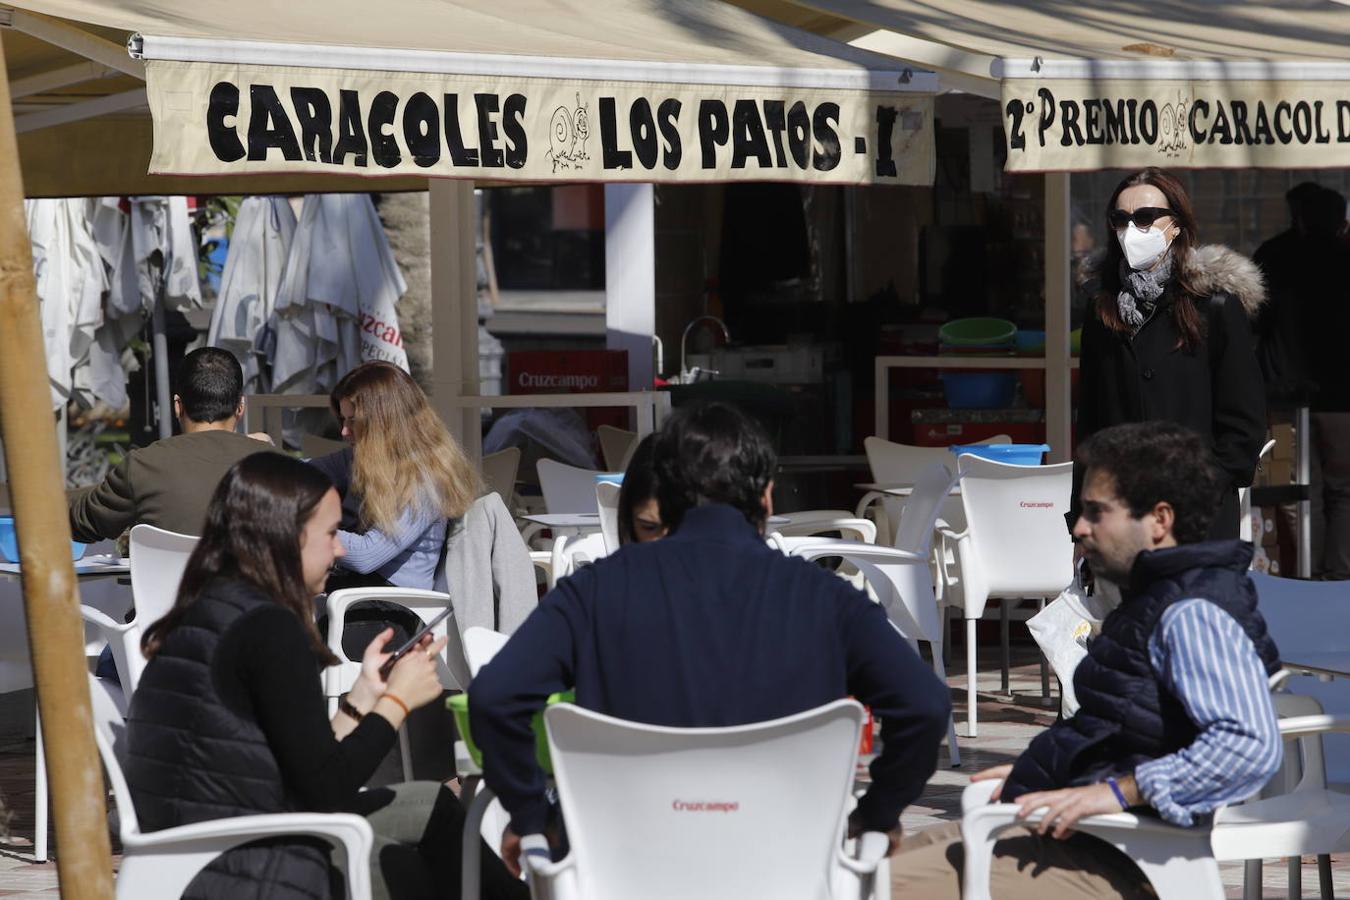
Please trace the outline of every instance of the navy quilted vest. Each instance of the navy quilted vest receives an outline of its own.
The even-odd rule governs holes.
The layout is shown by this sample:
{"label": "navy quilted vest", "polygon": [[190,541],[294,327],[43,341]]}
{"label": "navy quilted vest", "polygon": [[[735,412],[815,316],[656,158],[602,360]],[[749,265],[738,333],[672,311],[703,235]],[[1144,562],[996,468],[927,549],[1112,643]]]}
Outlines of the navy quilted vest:
{"label": "navy quilted vest", "polygon": [[1122,604],[1108,616],[1075,673],[1073,685],[1081,706],[1076,714],[1039,734],[1016,762],[1001,794],[1008,801],[1023,793],[1095,783],[1109,775],[1130,773],[1142,762],[1171,754],[1193,742],[1197,733],[1180,702],[1157,679],[1149,662],[1148,642],[1167,607],[1180,600],[1200,598],[1220,606],[1241,624],[1270,675],[1280,668],[1278,652],[1257,609],[1256,591],[1247,573],[1253,551],[1250,544],[1239,541],[1213,541],[1142,553],[1137,557]]}
{"label": "navy quilted vest", "polygon": [[[252,609],[273,602],[246,582],[218,579],[210,583],[147,666],[129,708],[125,773],[143,832],[209,820],[252,814],[296,811],[264,732],[246,712],[233,710],[224,703],[214,687],[212,663],[217,645],[235,621]],[[342,892],[340,881],[334,885],[326,844],[301,838],[251,843],[223,854],[195,878],[183,895],[190,900],[324,900]]]}

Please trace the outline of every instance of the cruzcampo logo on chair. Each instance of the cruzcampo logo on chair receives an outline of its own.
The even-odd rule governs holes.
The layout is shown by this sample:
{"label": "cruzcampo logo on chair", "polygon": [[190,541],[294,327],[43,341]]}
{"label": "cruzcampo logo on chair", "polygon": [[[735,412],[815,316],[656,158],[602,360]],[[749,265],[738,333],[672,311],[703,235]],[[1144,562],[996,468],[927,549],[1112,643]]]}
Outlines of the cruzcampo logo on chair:
{"label": "cruzcampo logo on chair", "polygon": [[[482,764],[482,753],[472,738],[469,719],[468,695],[464,692],[450,697],[446,700],[446,707],[451,712],[460,736],[464,741],[471,759],[481,770]],[[544,772],[551,775],[553,771],[542,709],[532,717],[531,723],[535,736],[536,760]],[[575,691],[569,690],[549,695],[547,702],[548,706],[563,702],[570,703],[575,702]]]}

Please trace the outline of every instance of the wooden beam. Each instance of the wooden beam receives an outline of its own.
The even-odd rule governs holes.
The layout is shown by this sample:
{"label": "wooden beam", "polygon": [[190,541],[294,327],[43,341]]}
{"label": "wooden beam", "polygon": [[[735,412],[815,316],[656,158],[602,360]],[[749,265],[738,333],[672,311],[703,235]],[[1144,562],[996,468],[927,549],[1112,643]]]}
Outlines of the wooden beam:
{"label": "wooden beam", "polygon": [[95,744],[77,586],[70,550],[71,537],[48,382],[41,322],[23,202],[24,198],[3,48],[0,44],[0,431],[6,450],[11,497],[21,555],[23,597],[54,812],[58,848],[57,867],[63,900],[113,900],[112,862],[101,761]]}

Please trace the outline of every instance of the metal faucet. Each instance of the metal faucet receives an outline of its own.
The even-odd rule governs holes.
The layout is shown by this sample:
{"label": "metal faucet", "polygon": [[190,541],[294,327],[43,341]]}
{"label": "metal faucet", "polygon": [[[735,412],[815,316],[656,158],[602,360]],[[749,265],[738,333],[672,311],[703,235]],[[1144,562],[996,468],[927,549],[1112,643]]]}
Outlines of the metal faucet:
{"label": "metal faucet", "polygon": [[705,321],[714,323],[720,328],[725,345],[729,344],[731,339],[727,327],[723,321],[717,317],[710,315],[702,315],[693,319],[686,325],[681,338],[681,378],[682,382],[688,375],[688,369],[686,363],[686,346],[688,336],[696,325]]}

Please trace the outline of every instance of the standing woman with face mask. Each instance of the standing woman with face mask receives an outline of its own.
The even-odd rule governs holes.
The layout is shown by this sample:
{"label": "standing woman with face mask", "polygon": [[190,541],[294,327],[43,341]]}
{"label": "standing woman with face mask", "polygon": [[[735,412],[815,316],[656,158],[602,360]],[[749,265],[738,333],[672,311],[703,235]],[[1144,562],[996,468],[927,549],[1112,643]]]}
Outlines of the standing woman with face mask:
{"label": "standing woman with face mask", "polygon": [[[1150,167],[1125,178],[1114,191],[1106,207],[1106,254],[1089,274],[1099,286],[1083,327],[1077,431],[1078,443],[1103,428],[1122,423],[1161,420],[1188,426],[1205,438],[1227,482],[1224,499],[1208,535],[1210,539],[1237,538],[1239,521],[1237,490],[1252,483],[1266,429],[1264,385],[1253,346],[1251,321],[1266,298],[1260,270],[1248,259],[1220,245],[1200,245],[1191,203],[1179,179],[1165,171]],[[1076,474],[1069,525],[1077,518],[1080,472]]]}

